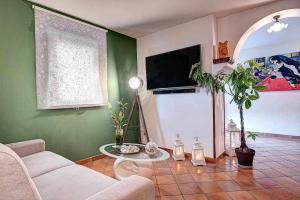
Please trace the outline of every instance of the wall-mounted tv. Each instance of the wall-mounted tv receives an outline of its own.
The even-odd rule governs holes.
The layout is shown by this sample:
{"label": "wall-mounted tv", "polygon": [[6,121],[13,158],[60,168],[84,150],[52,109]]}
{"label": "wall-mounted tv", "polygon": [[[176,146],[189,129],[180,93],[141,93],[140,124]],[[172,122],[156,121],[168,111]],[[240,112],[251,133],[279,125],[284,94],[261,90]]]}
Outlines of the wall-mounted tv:
{"label": "wall-mounted tv", "polygon": [[146,57],[146,66],[147,88],[149,90],[153,90],[184,87],[195,86],[196,82],[191,80],[189,77],[190,70],[192,65],[200,61],[201,49],[200,45],[193,46],[177,50],[161,54],[148,57]]}

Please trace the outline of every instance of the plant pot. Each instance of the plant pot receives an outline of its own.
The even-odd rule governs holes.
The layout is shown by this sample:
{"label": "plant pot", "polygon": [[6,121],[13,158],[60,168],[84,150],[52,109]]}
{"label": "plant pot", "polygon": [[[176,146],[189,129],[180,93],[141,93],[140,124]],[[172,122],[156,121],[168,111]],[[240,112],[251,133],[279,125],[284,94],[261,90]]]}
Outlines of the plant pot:
{"label": "plant pot", "polygon": [[118,127],[115,131],[116,141],[116,145],[118,146],[122,146],[124,141],[123,129],[118,129]]}
{"label": "plant pot", "polygon": [[240,153],[239,148],[235,148],[235,152],[238,160],[239,167],[244,168],[252,168],[253,164],[254,154],[255,156],[255,150],[251,149],[250,148],[250,152],[244,153],[245,152],[241,152]]}

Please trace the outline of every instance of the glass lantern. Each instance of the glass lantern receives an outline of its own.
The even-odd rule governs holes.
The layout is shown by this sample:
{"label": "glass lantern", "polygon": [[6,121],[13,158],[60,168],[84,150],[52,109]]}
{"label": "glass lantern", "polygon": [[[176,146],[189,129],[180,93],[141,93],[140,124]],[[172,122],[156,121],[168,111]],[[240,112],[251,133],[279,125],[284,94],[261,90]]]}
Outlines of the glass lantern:
{"label": "glass lantern", "polygon": [[204,153],[204,149],[198,139],[198,137],[195,137],[194,140],[194,142],[192,150],[192,159],[191,161],[194,166],[202,165],[206,165]]}
{"label": "glass lantern", "polygon": [[184,149],[184,145],[181,140],[179,134],[178,135],[177,133],[176,138],[173,149],[173,159],[176,160],[185,160]]}
{"label": "glass lantern", "polygon": [[235,153],[235,148],[238,148],[240,145],[240,129],[238,129],[236,124],[234,123],[232,119],[231,119],[226,130],[225,141],[225,146],[226,154],[232,157],[236,156]]}

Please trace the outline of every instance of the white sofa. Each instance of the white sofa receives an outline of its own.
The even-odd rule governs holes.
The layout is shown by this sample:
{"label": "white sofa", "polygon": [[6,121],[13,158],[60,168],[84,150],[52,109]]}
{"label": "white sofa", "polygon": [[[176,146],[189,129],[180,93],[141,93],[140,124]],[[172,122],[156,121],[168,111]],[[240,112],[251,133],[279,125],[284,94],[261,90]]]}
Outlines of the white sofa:
{"label": "white sofa", "polygon": [[61,156],[49,151],[45,151],[45,142],[39,139],[4,145],[0,143],[0,200],[90,200],[155,200],[155,190],[151,180],[138,176],[131,176],[121,181],[119,181],[83,166],[77,164]]}

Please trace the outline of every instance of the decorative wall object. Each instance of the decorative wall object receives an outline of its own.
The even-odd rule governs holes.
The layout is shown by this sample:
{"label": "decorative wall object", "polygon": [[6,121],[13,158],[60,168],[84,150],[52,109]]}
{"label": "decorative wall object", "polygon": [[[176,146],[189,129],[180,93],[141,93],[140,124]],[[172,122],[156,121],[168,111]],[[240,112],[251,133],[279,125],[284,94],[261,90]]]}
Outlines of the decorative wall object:
{"label": "decorative wall object", "polygon": [[219,58],[227,58],[228,56],[228,41],[224,41],[226,42],[219,42],[218,44],[218,48]]}
{"label": "decorative wall object", "polygon": [[258,85],[264,85],[268,87],[263,91],[283,91],[296,90],[300,90],[300,52],[295,52],[281,55],[276,55],[268,57],[264,57],[253,59],[259,64],[263,65],[263,70],[258,71],[254,74],[259,78]]}
{"label": "decorative wall object", "polygon": [[102,29],[53,13],[37,7],[35,7],[35,27],[36,49],[36,75],[37,93],[38,109],[49,109],[83,107],[102,106],[107,104],[107,70],[106,31]]}

